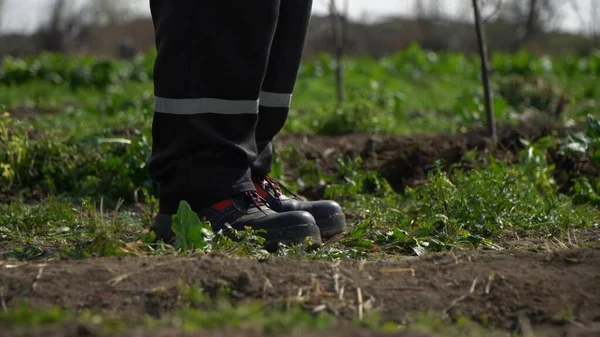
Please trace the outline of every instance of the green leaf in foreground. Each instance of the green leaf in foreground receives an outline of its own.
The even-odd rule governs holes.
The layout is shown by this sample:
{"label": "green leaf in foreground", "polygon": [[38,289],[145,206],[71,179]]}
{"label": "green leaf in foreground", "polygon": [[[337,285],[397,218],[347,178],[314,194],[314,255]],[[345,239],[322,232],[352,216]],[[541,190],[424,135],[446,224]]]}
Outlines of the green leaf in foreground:
{"label": "green leaf in foreground", "polygon": [[590,115],[589,117],[588,115],[588,126],[587,133],[588,137],[595,139],[600,139],[600,119],[595,118]]}
{"label": "green leaf in foreground", "polygon": [[214,235],[209,224],[204,222],[201,222],[197,214],[193,211],[188,203],[184,201],[181,201],[177,213],[173,217],[172,229],[177,237],[175,247],[184,251],[195,249],[205,249],[210,247]]}

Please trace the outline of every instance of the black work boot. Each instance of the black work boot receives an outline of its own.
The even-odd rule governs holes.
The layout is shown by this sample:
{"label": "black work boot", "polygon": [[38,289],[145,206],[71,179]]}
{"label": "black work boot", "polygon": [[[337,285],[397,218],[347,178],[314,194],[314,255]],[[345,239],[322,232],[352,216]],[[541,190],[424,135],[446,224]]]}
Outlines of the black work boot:
{"label": "black work boot", "polygon": [[[316,226],[314,217],[309,212],[299,211],[284,213],[278,213],[269,208],[265,200],[254,191],[247,191],[236,197],[216,203],[197,213],[200,218],[206,218],[215,233],[221,230],[226,234],[229,228],[227,224],[236,230],[244,231],[246,227],[250,227],[254,230],[265,230],[257,234],[265,239],[265,248],[269,250],[276,250],[280,242],[287,245],[304,243],[307,237],[312,238],[313,247],[318,247],[321,243],[320,229]],[[171,215],[159,214],[152,229],[155,233],[157,238],[167,243],[173,243],[176,238],[171,229]]]}
{"label": "black work boot", "polygon": [[346,226],[346,219],[341,207],[337,202],[329,200],[315,201],[304,201],[297,197],[293,199],[283,194],[281,189],[282,185],[268,175],[253,178],[258,194],[266,200],[270,208],[277,212],[285,214],[286,212],[303,211],[309,212],[315,219],[323,239],[328,239],[344,231]]}

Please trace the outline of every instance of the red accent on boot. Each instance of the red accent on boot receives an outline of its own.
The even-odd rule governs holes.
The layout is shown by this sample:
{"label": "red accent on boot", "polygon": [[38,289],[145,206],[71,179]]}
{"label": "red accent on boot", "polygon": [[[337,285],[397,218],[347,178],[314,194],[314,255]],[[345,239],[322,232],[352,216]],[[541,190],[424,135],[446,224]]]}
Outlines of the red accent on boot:
{"label": "red accent on boot", "polygon": [[217,211],[222,211],[232,205],[232,203],[230,199],[226,199],[226,200],[221,201],[214,204],[209,207]]}
{"label": "red accent on boot", "polygon": [[264,184],[263,186],[264,180],[262,179],[255,179],[253,182],[255,186],[257,194],[258,193],[262,198],[266,198],[270,195],[269,194],[264,188]]}

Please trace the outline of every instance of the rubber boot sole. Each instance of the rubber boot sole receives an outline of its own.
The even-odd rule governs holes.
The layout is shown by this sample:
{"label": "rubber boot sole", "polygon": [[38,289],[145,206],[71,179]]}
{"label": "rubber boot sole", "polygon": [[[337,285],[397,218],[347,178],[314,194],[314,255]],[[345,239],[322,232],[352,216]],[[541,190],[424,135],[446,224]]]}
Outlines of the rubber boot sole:
{"label": "rubber boot sole", "polygon": [[[308,223],[299,225],[284,227],[276,231],[271,231],[267,236],[260,232],[259,235],[265,237],[264,248],[269,251],[274,251],[278,249],[280,244],[289,245],[296,244],[304,244],[309,237],[312,242],[308,249],[316,249],[322,245],[321,232],[318,226],[313,223]],[[162,241],[168,244],[173,244],[176,240],[175,234],[171,231],[171,217],[160,214],[156,218],[155,222],[151,229],[155,233],[156,237],[155,242]]]}
{"label": "rubber boot sole", "polygon": [[308,249],[316,249],[322,245],[321,233],[319,227],[312,223],[306,224],[283,228],[277,233],[270,234],[268,238],[265,239],[264,248],[268,251],[276,251],[279,247],[280,243],[287,246],[293,245],[297,245],[306,243],[307,238],[310,238],[311,243],[308,247]]}

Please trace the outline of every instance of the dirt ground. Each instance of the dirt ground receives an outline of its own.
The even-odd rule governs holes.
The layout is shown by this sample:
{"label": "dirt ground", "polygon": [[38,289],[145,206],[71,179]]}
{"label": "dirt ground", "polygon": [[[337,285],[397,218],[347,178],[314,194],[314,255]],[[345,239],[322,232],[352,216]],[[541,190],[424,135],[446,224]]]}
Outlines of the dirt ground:
{"label": "dirt ground", "polygon": [[[9,309],[22,302],[34,307],[58,306],[74,310],[86,309],[108,315],[135,316],[147,314],[157,317],[182,306],[180,283],[199,286],[212,295],[223,285],[232,288],[232,300],[261,299],[268,305],[289,302],[301,303],[308,310],[323,305],[343,323],[358,318],[359,306],[366,312],[377,308],[384,320],[400,323],[409,322],[415,313],[432,312],[451,319],[466,316],[478,322],[487,323],[504,331],[520,331],[525,323],[552,336],[598,336],[600,320],[600,247],[588,249],[536,252],[525,251],[497,252],[472,251],[463,253],[437,254],[419,258],[409,258],[399,261],[379,261],[371,262],[349,261],[335,262],[305,261],[289,258],[270,258],[261,260],[212,256],[192,258],[182,257],[106,258],[38,263],[0,260],[0,283],[3,304]],[[170,334],[154,331],[131,331],[125,336],[194,336],[180,331]],[[84,336],[83,327],[66,326],[55,331],[57,336]],[[354,331],[343,336],[381,336],[376,334]],[[29,336],[53,336],[47,331]],[[363,305],[359,305],[358,292],[362,293]],[[211,332],[197,336],[216,335]]]}
{"label": "dirt ground", "polygon": [[[259,299],[270,305],[285,303],[301,303],[308,311],[324,305],[327,311],[339,318],[342,325],[358,318],[360,311],[379,310],[384,321],[407,323],[418,313],[432,312],[452,320],[464,316],[506,332],[520,332],[530,325],[543,336],[600,336],[600,247],[559,251],[544,251],[517,245],[516,251],[494,252],[476,251],[435,255],[391,261],[362,262],[358,261],[327,262],[303,261],[291,258],[272,258],[260,260],[212,256],[194,258],[178,257],[99,258],[73,261],[28,262],[0,260],[0,301],[5,308],[12,308],[22,302],[34,307],[58,306],[74,310],[89,310],[111,316],[134,316],[149,315],[157,317],[186,305],[180,295],[180,284],[196,285],[213,295],[222,285],[232,288],[232,300]],[[554,133],[565,137],[567,130],[549,125],[530,126],[501,126],[499,147],[493,150],[481,129],[458,135],[377,136],[371,135],[349,135],[334,137],[294,135],[281,135],[276,144],[281,149],[290,146],[327,173],[335,173],[338,166],[336,155],[362,155],[367,169],[379,171],[397,191],[425,182],[429,171],[437,159],[443,159],[446,164],[458,164],[468,169],[470,164],[463,160],[468,151],[476,149],[482,154],[492,154],[509,162],[515,161],[518,151],[524,147],[521,139],[532,141]],[[549,160],[557,165],[557,180],[567,190],[570,175],[579,174],[597,178],[600,169],[584,157],[563,157],[550,150]],[[176,329],[162,331],[138,329],[126,332],[123,336],[264,336],[258,331],[203,331],[191,333]],[[101,333],[75,323],[42,331],[29,331],[25,336],[105,336]],[[341,327],[333,331],[313,334],[317,336],[383,337],[389,335]],[[319,198],[322,190],[309,188],[301,193],[310,198]],[[414,333],[396,333],[389,336],[424,337],[430,335]],[[598,242],[600,233],[595,229],[590,232],[591,242]],[[362,306],[358,300],[359,292],[363,299]],[[0,323],[0,337],[5,332]],[[298,174],[292,169],[285,174]]]}
{"label": "dirt ground", "polygon": [[[516,162],[519,151],[526,147],[522,140],[533,142],[547,136],[555,135],[565,138],[571,130],[585,130],[580,126],[570,129],[551,124],[537,123],[516,125],[498,125],[498,147],[493,149],[484,129],[475,129],[463,134],[442,135],[438,134],[402,136],[390,136],[355,134],[338,136],[320,136],[296,134],[280,135],[275,144],[280,151],[292,146],[302,157],[314,162],[317,167],[328,174],[335,174],[339,166],[338,161],[339,156],[361,156],[366,169],[376,171],[382,174],[396,191],[401,192],[408,186],[415,186],[426,182],[428,172],[436,165],[436,161],[441,160],[445,166],[457,165],[467,170],[475,165],[464,159],[469,151],[476,150],[482,159],[490,154],[509,163]],[[556,148],[551,148],[548,155],[549,162],[556,165],[555,177],[560,186],[562,192],[567,192],[571,185],[570,178],[581,175],[593,178],[598,177],[600,170],[586,155],[561,156]],[[309,186],[300,193],[309,198],[320,198],[325,190],[321,187]],[[298,178],[299,174],[292,165],[284,165],[285,174],[292,178]]]}
{"label": "dirt ground", "polygon": [[[228,337],[232,336],[241,337],[262,337],[265,335],[257,331],[238,330],[228,330],[228,329],[213,331],[203,331],[187,332],[175,329],[170,329],[162,331],[155,331],[148,329],[137,329],[122,334],[121,337],[144,337],[148,336],[155,337]],[[324,337],[429,337],[429,335],[422,333],[381,333],[366,331],[359,331],[347,329],[337,330],[306,335],[306,332],[298,332],[287,336],[301,337],[305,336]],[[18,336],[21,337],[59,337],[102,336],[101,333],[92,330],[88,327],[80,325],[68,325],[58,328],[46,329]]]}
{"label": "dirt ground", "polygon": [[[220,330],[200,331],[187,332],[176,329],[168,329],[160,331],[153,330],[147,329],[135,329],[119,335],[119,337],[225,337],[264,337],[266,334],[256,331],[225,329]],[[284,335],[288,337],[398,337],[435,337],[433,333],[409,331],[405,332],[377,332],[345,328],[337,328],[327,331],[310,333],[305,331],[301,331]],[[41,330],[18,335],[18,337],[102,337],[108,336],[82,325],[71,324],[61,327]],[[574,337],[597,337],[600,329],[586,329],[573,327],[560,330],[555,330],[543,335],[536,335],[536,337],[540,336],[555,337],[563,336]],[[506,337],[510,334],[499,332],[488,332],[484,337]]]}

